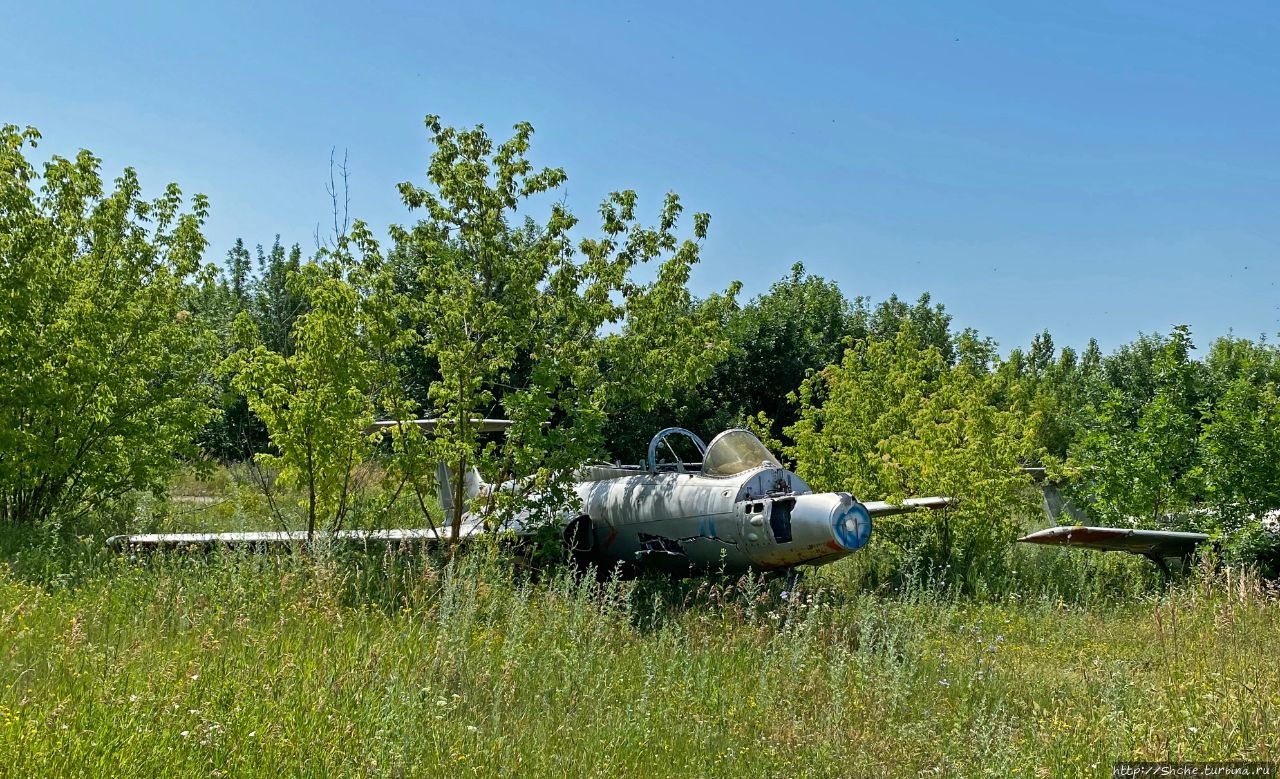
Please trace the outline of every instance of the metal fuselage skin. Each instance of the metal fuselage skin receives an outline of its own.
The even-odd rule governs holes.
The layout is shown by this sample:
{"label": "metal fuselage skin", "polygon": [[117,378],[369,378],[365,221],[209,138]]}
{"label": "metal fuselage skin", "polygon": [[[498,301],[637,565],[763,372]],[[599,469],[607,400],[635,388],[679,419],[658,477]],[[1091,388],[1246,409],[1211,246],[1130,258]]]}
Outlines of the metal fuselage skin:
{"label": "metal fuselage skin", "polygon": [[726,478],[697,473],[599,467],[585,469],[576,488],[581,504],[579,515],[566,525],[566,540],[581,558],[605,567],[621,564],[679,574],[780,570],[800,565],[819,565],[841,559],[867,543],[872,525],[867,509],[847,493],[814,493],[800,477],[780,467],[761,466]]}

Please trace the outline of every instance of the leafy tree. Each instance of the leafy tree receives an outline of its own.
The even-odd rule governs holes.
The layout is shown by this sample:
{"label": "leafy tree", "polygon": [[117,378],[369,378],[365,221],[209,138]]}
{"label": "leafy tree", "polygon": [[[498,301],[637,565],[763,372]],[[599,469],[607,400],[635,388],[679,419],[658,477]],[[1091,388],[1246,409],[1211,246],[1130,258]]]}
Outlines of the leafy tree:
{"label": "leafy tree", "polygon": [[[695,213],[693,239],[680,240],[675,233],[682,207],[674,193],[667,196],[656,227],[645,227],[637,221],[635,192],[615,192],[601,205],[602,235],[574,243],[571,233],[578,221],[558,202],[541,223],[527,218],[517,227],[522,205],[561,186],[567,177],[561,168],[536,169],[527,158],[533,127],[520,123],[509,140],[495,145],[481,125],[467,131],[444,127],[434,115],[425,121],[435,147],[424,188],[407,182],[399,188],[406,204],[425,213],[412,228],[394,227],[391,233],[403,255],[420,261],[415,321],[425,356],[440,372],[426,387],[430,410],[449,422],[431,442],[437,456],[454,468],[455,533],[465,504],[463,473],[470,464],[497,475],[526,474],[530,492],[555,503],[563,499],[568,471],[600,450],[606,410],[628,402],[647,410],[674,389],[703,379],[724,347],[718,331],[721,314],[731,295],[694,307],[686,283],[710,218]],[[471,419],[502,411],[514,422],[502,452],[482,441]],[[635,268],[663,257],[651,282],[641,283],[632,276]],[[497,502],[520,497],[505,494],[492,496]]]}
{"label": "leafy tree", "polygon": [[[208,262],[197,275],[196,283],[190,288],[186,305],[193,315],[215,334],[218,348],[217,362],[221,363],[234,349],[233,323],[239,313],[251,309],[251,257],[242,240],[238,239],[228,253],[225,268]],[[204,456],[223,461],[244,460],[267,446],[265,426],[249,409],[245,397],[231,387],[228,377],[215,372],[208,377],[209,389],[215,398],[219,412],[206,425],[197,439]]]}
{"label": "leafy tree", "polygon": [[1104,362],[1112,388],[1098,411],[1097,421],[1069,454],[1079,477],[1070,491],[1100,519],[1110,523],[1140,522],[1147,526],[1160,525],[1163,516],[1188,507],[1202,495],[1198,447],[1201,388],[1200,365],[1189,358],[1193,345],[1188,327],[1179,325],[1168,339],[1144,336]]}
{"label": "leafy tree", "polygon": [[808,374],[838,361],[851,339],[866,334],[853,329],[853,307],[835,283],[805,272],[803,264],[796,262],[789,276],[774,284],[767,293],[754,300],[731,318],[727,332],[733,347],[728,359],[719,367],[713,380],[736,401],[736,415],[763,413],[773,420],[773,432],[778,433],[798,419],[795,406],[787,401],[787,396],[798,388]]}
{"label": "leafy tree", "polygon": [[[696,386],[663,399],[653,414],[709,436],[750,419],[757,423],[764,417],[768,437],[777,437],[798,418],[795,405],[787,396],[796,391],[808,373],[837,361],[851,338],[866,335],[852,330],[854,309],[835,283],[805,272],[803,263],[794,263],[789,274],[772,285],[770,289],[741,308],[727,313],[724,330],[730,348],[724,360],[715,365],[711,376]],[[653,417],[621,408],[610,418],[610,450],[619,454],[643,451],[654,431]]]}
{"label": "leafy tree", "polygon": [[1280,351],[1273,345],[1228,337],[1215,340],[1205,361],[1206,379],[1212,404],[1208,404],[1200,434],[1201,464],[1209,522],[1206,528],[1222,536],[1227,561],[1256,563],[1268,577],[1280,576],[1280,536],[1264,525],[1264,518],[1280,506]]}
{"label": "leafy tree", "polygon": [[1091,342],[1088,360],[1082,360],[1069,346],[1056,353],[1051,333],[1044,331],[1033,338],[1028,352],[1015,348],[993,368],[997,385],[997,405],[1010,411],[1025,425],[1023,435],[1026,442],[1025,463],[1035,466],[1048,466],[1054,477],[1060,477],[1069,452],[1096,420],[1099,407],[1108,390],[1102,377],[1100,364],[1101,358],[1096,342]]}
{"label": "leafy tree", "polygon": [[[305,286],[300,287],[295,279],[303,267],[301,246],[294,244],[286,251],[278,235],[270,249],[265,251],[260,244],[256,249],[257,274],[248,279],[248,305],[260,333],[262,344],[272,351],[287,356],[292,354],[294,346],[291,337],[296,320],[307,311],[309,297]],[[241,257],[232,260],[233,266],[243,261]]]}
{"label": "leafy tree", "polygon": [[[289,280],[301,273],[303,253],[296,243],[287,251],[277,235],[271,248],[256,247],[256,261],[241,239],[236,240],[222,267],[209,263],[202,271],[188,303],[192,312],[217,334],[220,348],[219,363],[238,348],[232,333],[233,323],[241,312],[247,312],[256,330],[255,341],[271,351],[287,356],[293,354],[293,325],[308,308],[306,284]],[[266,426],[249,407],[246,396],[232,387],[230,375],[222,373],[211,379],[211,390],[219,400],[221,412],[207,424],[199,439],[202,450],[207,456],[221,460],[245,460],[269,447]]]}
{"label": "leafy tree", "polygon": [[1227,336],[1219,338],[1212,344],[1204,361],[1204,382],[1206,396],[1215,402],[1224,396],[1232,384],[1241,378],[1257,386],[1280,381],[1280,348],[1265,342],[1254,342],[1246,339]]}
{"label": "leafy tree", "polygon": [[174,455],[195,456],[192,439],[211,415],[206,379],[212,340],[204,325],[183,306],[189,294],[188,279],[196,271],[206,242],[200,231],[208,208],[205,198],[197,194],[186,212],[178,186],[171,184],[156,200],[144,201],[135,171],[127,167],[108,193],[100,176],[100,159],[83,150],[73,160],[55,156],[38,171],[23,155],[37,144],[38,132],[7,125],[0,129],[0,448],[0,515],[9,522],[73,519],[106,506],[133,490],[160,489],[178,462]]}
{"label": "leafy tree", "polygon": [[[244,394],[251,410],[263,420],[277,454],[260,453],[255,456],[266,467],[278,468],[281,485],[301,487],[308,536],[318,529],[338,529],[348,517],[355,488],[352,471],[371,454],[372,444],[365,431],[373,419],[379,391],[398,382],[384,355],[400,335],[393,328],[397,299],[377,255],[376,246],[363,223],[355,223],[351,240],[341,236],[336,248],[286,274],[287,295],[306,300],[306,312],[297,317],[286,337],[292,348],[287,355],[264,345],[255,319],[245,312],[236,319],[236,338],[243,346],[223,363],[234,389]],[[358,263],[349,252],[352,244],[363,250],[365,260]]]}
{"label": "leafy tree", "polygon": [[933,304],[930,295],[926,292],[921,295],[913,306],[893,295],[872,309],[868,309],[861,299],[855,311],[853,330],[878,341],[892,341],[900,329],[909,323],[922,343],[937,349],[946,364],[954,364],[956,357],[956,341],[951,332],[951,318],[942,304]]}
{"label": "leafy tree", "polygon": [[843,361],[805,379],[800,392],[800,420],[788,430],[796,444],[787,451],[796,460],[798,473],[817,490],[847,490],[859,496],[896,500],[915,495],[947,495],[959,498],[959,505],[943,513],[908,514],[881,523],[878,537],[902,550],[912,550],[939,570],[948,565],[967,582],[997,562],[1020,528],[1020,518],[1034,510],[1034,493],[1027,478],[1018,468],[1022,443],[1014,432],[1019,426],[994,404],[992,378],[964,361],[952,366],[938,347],[927,342],[909,319],[896,329],[891,340],[868,338],[846,352]]}
{"label": "leafy tree", "polygon": [[1122,346],[1101,360],[1102,374],[1110,391],[1104,391],[1101,400],[1112,402],[1117,413],[1122,413],[1130,424],[1136,424],[1142,412],[1162,391],[1167,394],[1175,389],[1172,384],[1178,383],[1179,402],[1190,408],[1198,406],[1203,398],[1204,385],[1200,365],[1191,359],[1190,354],[1194,349],[1189,330],[1186,325],[1180,325],[1167,337],[1160,334],[1141,334],[1134,342]]}
{"label": "leafy tree", "polygon": [[251,264],[251,256],[244,244],[243,239],[237,238],[232,248],[228,253],[226,267],[227,290],[229,301],[236,312],[247,307],[250,296],[249,291]]}
{"label": "leafy tree", "polygon": [[1250,519],[1260,517],[1269,511],[1280,507],[1280,393],[1275,382],[1255,383],[1243,374],[1233,380],[1215,406],[1202,430],[1199,441],[1203,454],[1203,472],[1208,502],[1213,508],[1223,530],[1237,530]]}

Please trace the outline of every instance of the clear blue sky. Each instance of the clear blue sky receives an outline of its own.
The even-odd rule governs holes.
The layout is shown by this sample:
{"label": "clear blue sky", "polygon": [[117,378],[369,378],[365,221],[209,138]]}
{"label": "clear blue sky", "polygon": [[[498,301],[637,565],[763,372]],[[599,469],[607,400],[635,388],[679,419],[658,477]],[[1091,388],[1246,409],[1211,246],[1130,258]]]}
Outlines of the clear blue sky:
{"label": "clear blue sky", "polygon": [[83,146],[102,156],[111,175],[132,164],[152,194],[170,180],[212,199],[210,259],[221,259],[235,237],[266,244],[277,234],[310,249],[316,226],[330,220],[326,190],[330,147],[350,150],[352,213],[378,227],[413,221],[394,189],[399,180],[422,181],[429,151],[421,116],[436,112],[449,124],[483,123],[497,136],[522,119],[535,124],[535,161],[567,168],[570,206],[590,223],[597,201],[612,189],[635,188],[654,214],[663,192],[677,190],[689,208],[712,213],[712,230],[693,286],[702,294],[740,278],[747,298],[763,291],[798,259],[852,296],[916,298],[923,290],[1007,351],[1047,327],[1059,343],[1080,346],[1093,336],[1108,350],[1137,336],[1188,322],[1202,347],[1219,334],[1274,337],[1280,323],[1280,5],[1260,2],[1163,2],[1140,3],[861,4],[527,3],[11,3],[0,58],[0,121],[36,125],[46,136],[40,152],[70,155]]}

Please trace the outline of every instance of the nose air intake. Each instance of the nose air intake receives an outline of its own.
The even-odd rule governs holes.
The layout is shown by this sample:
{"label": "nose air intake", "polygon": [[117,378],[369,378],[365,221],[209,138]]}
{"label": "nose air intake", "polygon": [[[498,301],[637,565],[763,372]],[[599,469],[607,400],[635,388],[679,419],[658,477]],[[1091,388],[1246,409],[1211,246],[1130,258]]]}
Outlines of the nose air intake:
{"label": "nose air intake", "polygon": [[871,534],[872,524],[867,508],[847,494],[841,493],[842,501],[832,513],[833,532],[837,543],[846,550],[852,551],[862,548],[867,542]]}
{"label": "nose air intake", "polygon": [[[789,560],[796,555],[803,559],[808,555],[817,558],[829,556],[832,552],[847,553],[860,549],[867,544],[872,530],[871,517],[866,507],[847,493],[809,493],[773,501],[769,519],[774,531],[771,538],[777,545],[768,544],[766,554],[771,562],[785,558]],[[789,526],[784,529],[781,525],[786,520]]]}

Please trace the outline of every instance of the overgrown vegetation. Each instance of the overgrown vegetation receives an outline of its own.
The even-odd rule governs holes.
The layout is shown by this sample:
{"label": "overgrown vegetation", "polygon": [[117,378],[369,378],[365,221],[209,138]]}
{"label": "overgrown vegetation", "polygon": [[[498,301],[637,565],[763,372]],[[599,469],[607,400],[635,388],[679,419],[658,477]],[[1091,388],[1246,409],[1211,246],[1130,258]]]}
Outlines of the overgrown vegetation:
{"label": "overgrown vegetation", "polygon": [[[1113,759],[1274,760],[1280,741],[1277,600],[1280,542],[1265,516],[1280,505],[1280,350],[1267,342],[1221,337],[1197,360],[1190,330],[1141,336],[1112,354],[1056,348],[1048,332],[1004,356],[976,331],[956,332],[942,304],[855,298],[797,265],[765,294],[738,306],[736,285],[701,301],[687,287],[710,217],[695,213],[690,236],[680,237],[681,200],[670,194],[647,227],[634,192],[606,196],[594,236],[558,203],[539,220],[531,212],[565,181],[565,172],[530,162],[531,126],[496,144],[481,127],[457,130],[427,118],[435,150],[425,183],[400,185],[421,222],[393,229],[388,247],[335,207],[334,236],[311,257],[277,241],[254,255],[239,241],[222,265],[202,263],[204,198],[184,209],[176,186],[149,202],[129,169],[109,192],[91,153],[36,166],[27,159],[39,134],[6,125],[0,135],[0,775],[577,775],[588,776],[1109,775]],[[736,424],[754,428],[815,487],[891,499],[929,492],[960,497],[960,508],[883,521],[868,548],[784,594],[780,581],[604,582],[551,567],[534,573],[489,545],[446,558],[438,549],[319,551],[313,556],[112,557],[101,544],[108,531],[419,526],[451,520],[432,507],[436,461],[451,464],[456,507],[469,465],[496,479],[519,475],[554,502],[573,467],[590,458],[635,460],[654,429],[673,423],[708,434]],[[1041,469],[1097,520],[1210,531],[1220,552],[1171,587],[1140,559],[1013,548],[1008,542],[1040,516],[1027,468]],[[430,438],[403,424],[386,441],[366,432],[374,417],[403,421],[422,415],[451,419]],[[516,423],[502,441],[481,436],[468,420],[500,414]]]}
{"label": "overgrown vegetation", "polygon": [[825,570],[784,600],[775,586],[752,581],[596,583],[558,575],[531,582],[483,550],[450,563],[421,553],[359,554],[341,559],[235,556],[79,560],[84,576],[73,587],[33,575],[34,557],[19,557],[0,574],[0,750],[4,775],[692,776],[1110,775],[1111,760],[1267,759],[1280,748],[1280,670],[1273,661],[1280,631],[1276,598],[1254,577],[1225,572],[1168,590],[1148,589],[1138,560],[1015,552],[1009,588],[980,597],[959,597],[937,587],[912,587],[896,593],[867,588],[856,557]]}
{"label": "overgrown vegetation", "polygon": [[[1095,521],[1207,530],[1221,542],[1227,562],[1252,562],[1273,576],[1280,564],[1280,542],[1264,525],[1265,513],[1280,506],[1279,351],[1267,342],[1222,337],[1197,361],[1189,329],[1140,337],[1110,355],[1056,348],[1047,331],[1002,358],[993,342],[970,330],[956,333],[943,306],[924,296],[913,305],[894,297],[875,305],[795,266],[765,294],[738,307],[733,283],[725,293],[697,301],[686,286],[710,217],[695,213],[691,237],[679,237],[680,199],[669,194],[652,227],[642,224],[636,193],[621,190],[604,199],[595,236],[558,202],[537,220],[534,208],[564,185],[566,172],[530,162],[532,128],[524,123],[499,144],[481,127],[459,130],[427,117],[434,151],[425,184],[400,184],[405,204],[423,215],[416,224],[393,228],[386,251],[361,221],[348,218],[334,188],[334,235],[310,258],[278,241],[256,258],[238,241],[224,264],[199,267],[206,202],[198,195],[184,214],[176,186],[149,203],[129,170],[107,194],[92,154],[53,159],[40,170],[25,158],[39,134],[5,127],[2,171],[4,304],[0,308],[0,489],[5,523],[124,527],[141,490],[160,493],[178,461],[250,461],[274,526],[292,523],[292,503],[300,504],[308,531],[362,523],[357,506],[431,525],[459,519],[432,513],[436,461],[450,465],[452,504],[462,510],[466,469],[476,466],[491,480],[523,476],[530,490],[501,493],[483,508],[511,512],[535,496],[554,505],[564,495],[573,467],[590,459],[634,461],[656,426],[679,424],[708,434],[739,424],[758,430],[820,489],[844,489],[866,498],[942,492],[962,499],[960,510],[885,524],[880,537],[969,583],[1000,575],[1001,548],[1037,513],[1026,467],[1043,468]],[[448,419],[428,438],[412,425],[397,426],[382,443],[364,432],[374,417],[404,421],[421,415]],[[481,436],[469,420],[499,414],[515,422],[501,441]],[[634,275],[652,263],[648,282]]]}
{"label": "overgrown vegetation", "polygon": [[197,269],[206,243],[200,231],[208,203],[198,194],[184,213],[181,192],[172,184],[157,200],[144,200],[135,171],[127,168],[109,192],[99,176],[100,161],[85,150],[72,159],[54,157],[40,173],[24,156],[39,140],[37,131],[6,125],[0,128],[0,523],[23,524],[75,521],[127,497],[131,492],[163,489],[180,456],[196,457],[193,436],[213,415],[205,382],[213,339],[182,305],[190,279]]}

